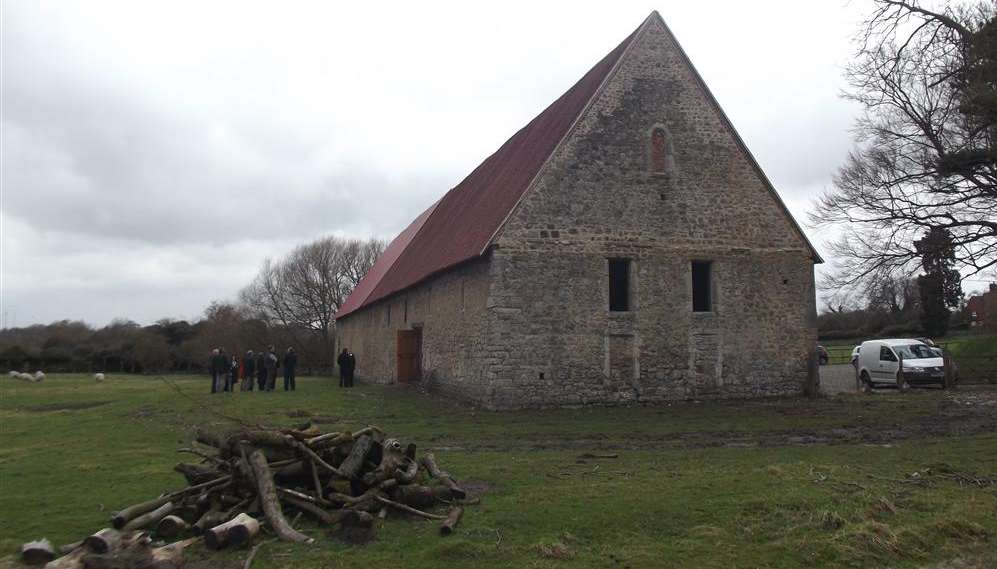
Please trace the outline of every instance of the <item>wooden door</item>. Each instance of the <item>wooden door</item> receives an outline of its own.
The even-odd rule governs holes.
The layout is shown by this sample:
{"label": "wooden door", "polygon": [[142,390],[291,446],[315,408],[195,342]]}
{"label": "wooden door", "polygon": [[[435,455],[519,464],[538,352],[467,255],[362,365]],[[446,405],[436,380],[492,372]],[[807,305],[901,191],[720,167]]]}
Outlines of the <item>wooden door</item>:
{"label": "wooden door", "polygon": [[397,337],[396,352],[397,362],[397,377],[399,382],[417,381],[421,379],[421,329],[413,330],[397,330]]}

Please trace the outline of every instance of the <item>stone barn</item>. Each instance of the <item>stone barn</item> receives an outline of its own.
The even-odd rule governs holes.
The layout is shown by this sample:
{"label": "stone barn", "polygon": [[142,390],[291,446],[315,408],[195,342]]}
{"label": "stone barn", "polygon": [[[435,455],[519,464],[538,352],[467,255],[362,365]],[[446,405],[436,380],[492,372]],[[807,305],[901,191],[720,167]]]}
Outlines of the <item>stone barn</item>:
{"label": "stone barn", "polygon": [[800,393],[816,338],[814,264],[821,260],[660,16],[655,12],[561,96],[418,217],[390,245],[336,315],[338,343],[356,353],[358,378],[379,382],[420,381],[433,390],[490,408],[509,408],[767,396]]}

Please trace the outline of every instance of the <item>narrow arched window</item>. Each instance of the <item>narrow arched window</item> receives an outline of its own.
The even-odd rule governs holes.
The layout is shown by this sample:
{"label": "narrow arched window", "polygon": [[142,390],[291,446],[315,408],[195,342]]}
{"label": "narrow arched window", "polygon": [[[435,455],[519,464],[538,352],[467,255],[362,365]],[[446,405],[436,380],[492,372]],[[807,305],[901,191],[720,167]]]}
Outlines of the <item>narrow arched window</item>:
{"label": "narrow arched window", "polygon": [[651,133],[650,164],[652,173],[665,173],[667,168],[667,142],[665,130],[660,127],[655,127]]}

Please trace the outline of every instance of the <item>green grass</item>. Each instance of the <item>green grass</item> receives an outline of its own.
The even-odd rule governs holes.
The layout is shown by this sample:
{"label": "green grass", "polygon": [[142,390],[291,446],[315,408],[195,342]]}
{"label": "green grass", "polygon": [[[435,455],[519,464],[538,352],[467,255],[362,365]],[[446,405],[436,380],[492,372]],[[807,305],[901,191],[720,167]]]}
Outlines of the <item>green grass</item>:
{"label": "green grass", "polygon": [[[291,415],[318,414],[325,430],[347,430],[374,423],[422,449],[434,449],[442,466],[460,478],[483,481],[492,486],[478,506],[470,506],[455,536],[440,538],[435,524],[391,517],[379,526],[376,541],[358,547],[324,537],[323,530],[303,522],[303,529],[321,539],[312,548],[271,542],[261,549],[253,568],[370,566],[702,568],[759,567],[921,567],[956,558],[970,559],[968,567],[985,567],[997,560],[997,486],[964,486],[952,479],[934,479],[926,485],[894,482],[933,466],[982,477],[997,477],[997,434],[901,441],[889,445],[719,446],[729,439],[853,427],[893,428],[937,414],[944,394],[937,392],[810,401],[782,400],[744,404],[682,404],[658,407],[577,409],[496,413],[458,407],[405,388],[368,386],[342,391],[328,378],[301,378],[298,392],[207,394],[207,378],[177,377],[175,383],[204,404],[180,397],[163,382],[151,377],[113,376],[100,385],[83,376],[60,375],[35,385],[7,379],[0,387],[0,554],[13,554],[22,542],[45,535],[58,544],[75,540],[103,526],[114,510],[182,485],[182,478],[170,469],[181,457],[174,450],[189,443],[192,425],[220,421],[204,407],[264,424],[288,425],[303,421]],[[619,454],[617,459],[580,459],[585,452]],[[236,550],[213,558],[236,562],[247,554]]]}

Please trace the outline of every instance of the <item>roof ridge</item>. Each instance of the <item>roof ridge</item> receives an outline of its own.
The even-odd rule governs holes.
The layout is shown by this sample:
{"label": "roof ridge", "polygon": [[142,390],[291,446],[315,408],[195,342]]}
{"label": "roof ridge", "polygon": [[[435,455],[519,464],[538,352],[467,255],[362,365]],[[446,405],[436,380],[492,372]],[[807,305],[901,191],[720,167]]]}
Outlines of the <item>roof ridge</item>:
{"label": "roof ridge", "polygon": [[601,95],[611,79],[615,76],[624,59],[630,52],[632,47],[643,33],[655,16],[661,16],[654,10],[629,37],[626,45],[617,59],[575,117],[572,123],[548,154],[540,167],[516,202],[483,246],[479,255],[483,255],[491,245],[510,219],[520,207],[525,198],[533,189],[539,179],[545,172],[552,158],[575,130],[582,117],[587,113],[596,99]]}

